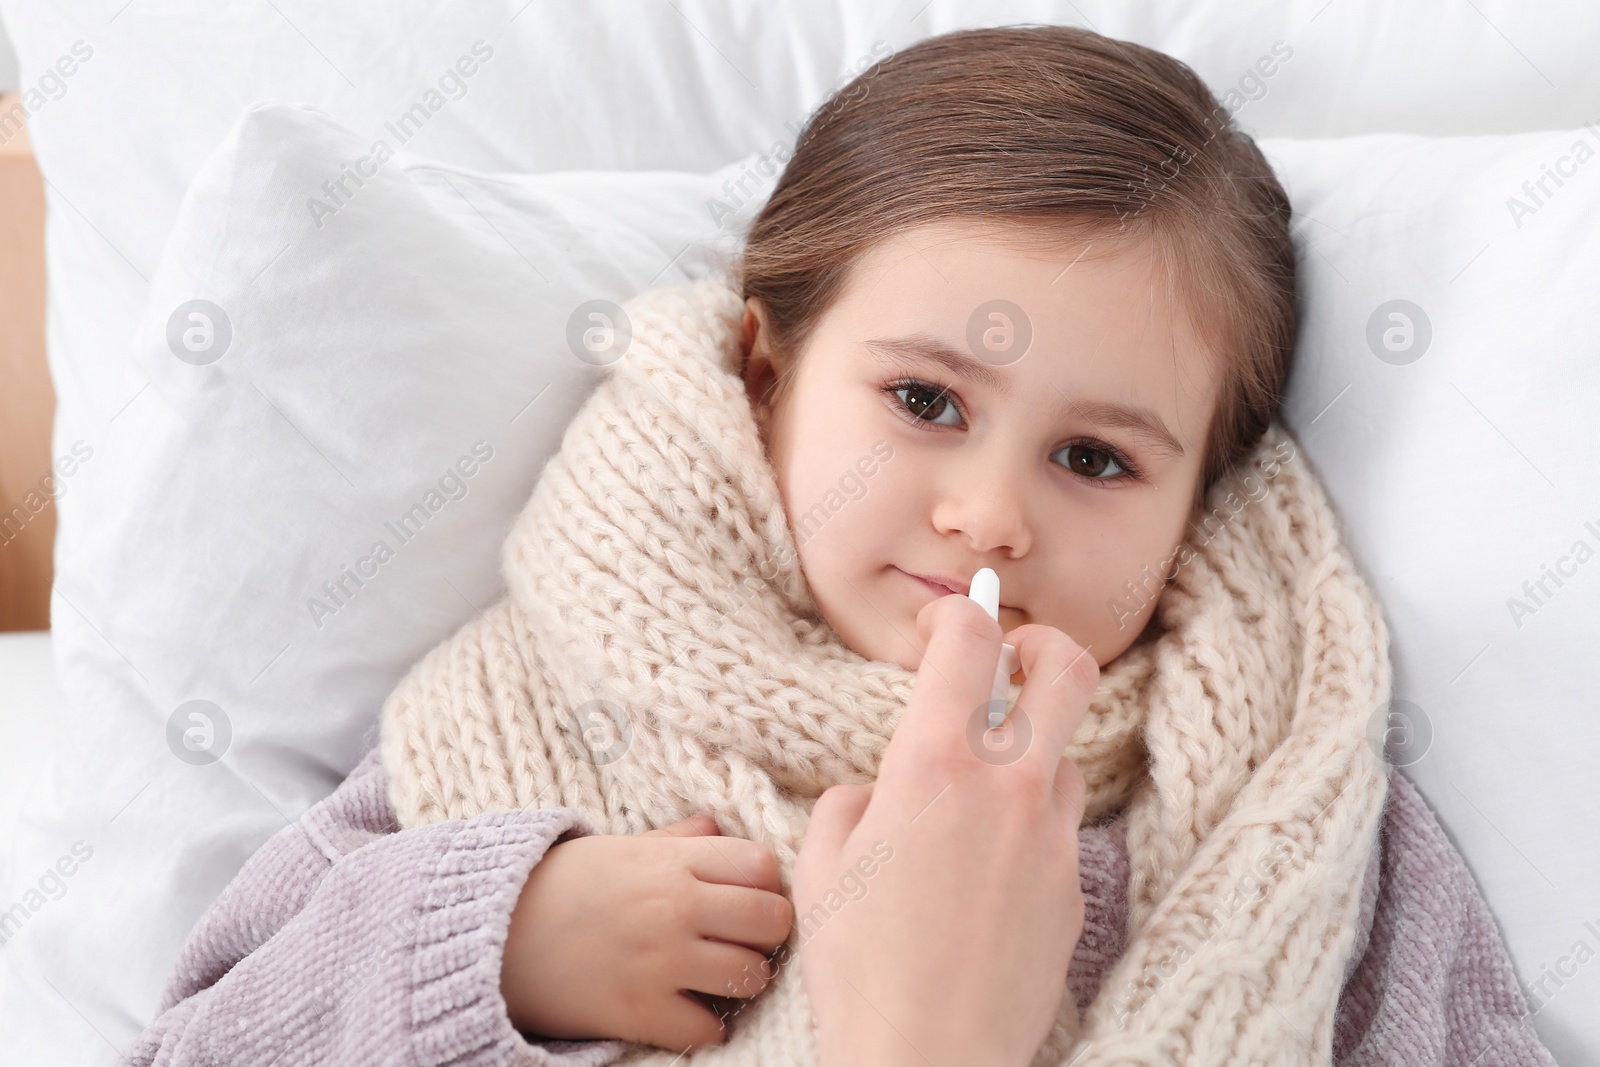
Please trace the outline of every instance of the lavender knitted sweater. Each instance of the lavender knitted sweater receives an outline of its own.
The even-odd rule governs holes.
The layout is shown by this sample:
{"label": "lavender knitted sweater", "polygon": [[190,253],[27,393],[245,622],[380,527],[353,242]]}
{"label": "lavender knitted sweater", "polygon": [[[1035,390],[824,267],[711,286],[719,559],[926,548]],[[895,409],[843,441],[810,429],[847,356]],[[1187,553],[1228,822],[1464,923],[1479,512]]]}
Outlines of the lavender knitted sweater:
{"label": "lavender knitted sweater", "polygon": [[[399,831],[377,749],[372,749],[337,790],[263,844],[211,906],[189,936],[159,1001],[158,1016],[123,1057],[124,1065],[207,1065],[550,1065],[596,1067],[616,1059],[627,1046],[618,1040],[560,1041],[522,1034],[511,1026],[499,988],[501,957],[511,913],[529,872],[553,843],[594,832],[583,813],[567,808],[506,810]],[[1445,1065],[1449,1067],[1555,1067],[1535,1034],[1498,929],[1461,858],[1410,781],[1391,767],[1380,840],[1366,873],[1356,939],[1337,1010],[1334,1038],[1335,1065]],[[1128,862],[1120,819],[1080,830],[1080,862],[1086,923],[1069,969],[1068,986],[1083,1009],[1124,947]]]}

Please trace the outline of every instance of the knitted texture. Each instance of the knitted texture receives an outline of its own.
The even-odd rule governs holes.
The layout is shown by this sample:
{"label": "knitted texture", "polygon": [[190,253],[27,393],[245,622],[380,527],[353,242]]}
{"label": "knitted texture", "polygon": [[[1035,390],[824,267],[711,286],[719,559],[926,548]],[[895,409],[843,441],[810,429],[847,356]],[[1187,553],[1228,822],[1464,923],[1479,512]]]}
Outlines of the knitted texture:
{"label": "knitted texture", "polygon": [[[740,374],[741,297],[721,277],[648,292],[628,303],[633,341],[574,418],[503,545],[502,568],[509,593],[418,661],[383,705],[381,749],[396,815],[405,828],[500,809],[559,805],[582,810],[602,833],[640,833],[705,810],[726,833],[765,843],[777,856],[786,894],[814,799],[834,783],[871,781],[913,688],[915,673],[848,649],[816,611]],[[1329,1062],[1336,1000],[1352,950],[1364,870],[1377,833],[1388,779],[1368,727],[1390,696],[1387,625],[1341,540],[1334,514],[1289,433],[1276,421],[1250,455],[1212,488],[1182,555],[1145,636],[1107,666],[1068,756],[1084,769],[1088,822],[1125,809],[1130,862],[1127,947],[1081,1018],[1070,991],[1034,1063],[1312,1064]],[[791,951],[769,987],[732,1021],[727,1043],[680,1059],[711,1064],[813,1065],[818,1057],[808,1006]],[[636,1045],[619,1062],[671,1065],[678,1053]]]}

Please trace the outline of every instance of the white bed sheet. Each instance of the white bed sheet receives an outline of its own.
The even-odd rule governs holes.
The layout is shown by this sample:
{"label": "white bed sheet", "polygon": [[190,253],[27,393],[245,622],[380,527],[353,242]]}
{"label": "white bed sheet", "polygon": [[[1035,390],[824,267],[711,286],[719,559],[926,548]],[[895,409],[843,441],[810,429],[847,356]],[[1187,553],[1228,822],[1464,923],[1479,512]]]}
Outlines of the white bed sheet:
{"label": "white bed sheet", "polygon": [[[12,865],[12,840],[25,797],[40,784],[51,734],[61,698],[56,679],[50,631],[0,633],[0,915],[9,910],[21,897],[21,886]],[[0,927],[0,944],[7,935]]]}

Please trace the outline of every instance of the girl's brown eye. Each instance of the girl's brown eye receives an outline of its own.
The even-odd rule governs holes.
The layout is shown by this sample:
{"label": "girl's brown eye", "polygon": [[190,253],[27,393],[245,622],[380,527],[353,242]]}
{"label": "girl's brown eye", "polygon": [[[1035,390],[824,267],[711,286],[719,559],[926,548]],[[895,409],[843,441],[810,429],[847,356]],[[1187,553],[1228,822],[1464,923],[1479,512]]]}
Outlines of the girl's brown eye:
{"label": "girl's brown eye", "polygon": [[899,401],[911,417],[917,420],[945,425],[950,424],[939,422],[940,416],[947,413],[960,416],[949,400],[945,390],[922,385],[904,384],[893,388],[893,392],[899,399],[902,393],[907,395]]}
{"label": "girl's brown eye", "polygon": [[1126,473],[1117,460],[1104,450],[1081,444],[1068,446],[1064,451],[1068,457],[1066,465],[1076,473],[1092,478],[1106,480],[1102,478],[1108,466],[1115,469],[1111,477]]}

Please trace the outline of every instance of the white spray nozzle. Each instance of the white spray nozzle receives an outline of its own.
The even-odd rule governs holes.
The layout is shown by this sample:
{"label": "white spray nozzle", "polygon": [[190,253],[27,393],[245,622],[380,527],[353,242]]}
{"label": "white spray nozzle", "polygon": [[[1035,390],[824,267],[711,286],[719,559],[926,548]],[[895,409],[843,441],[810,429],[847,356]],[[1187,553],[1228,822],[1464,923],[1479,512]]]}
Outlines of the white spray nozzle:
{"label": "white spray nozzle", "polygon": [[[1015,647],[1009,644],[1003,644],[991,692],[988,717],[989,728],[993,729],[1003,724],[1007,713],[1006,705],[1011,676],[1019,667],[1019,659]],[[968,595],[979,604],[991,618],[998,622],[999,598],[999,577],[993,569],[985,567],[977,571],[972,577]]]}
{"label": "white spray nozzle", "polygon": [[998,622],[999,594],[999,581],[997,573],[993,569],[985,567],[977,571],[971,579],[969,596],[981,606],[991,618]]}

